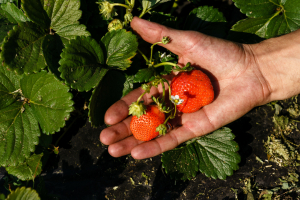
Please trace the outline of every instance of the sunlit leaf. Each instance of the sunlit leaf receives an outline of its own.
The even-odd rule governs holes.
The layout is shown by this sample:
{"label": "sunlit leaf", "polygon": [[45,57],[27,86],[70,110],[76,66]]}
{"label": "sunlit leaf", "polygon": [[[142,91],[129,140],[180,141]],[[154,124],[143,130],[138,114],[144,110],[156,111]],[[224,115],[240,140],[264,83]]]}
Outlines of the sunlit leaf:
{"label": "sunlit leaf", "polygon": [[95,40],[88,37],[78,37],[74,40],[71,40],[69,44],[65,46],[61,55],[61,59],[59,62],[61,66],[58,70],[61,72],[61,76],[71,87],[80,91],[88,91],[96,86],[105,74],[106,74],[107,70],[105,67],[105,62],[104,58],[103,51],[100,46]]}
{"label": "sunlit leaf", "polygon": [[40,200],[40,198],[37,192],[33,189],[29,188],[21,187],[22,188],[18,188],[10,193],[7,198],[6,200]]}
{"label": "sunlit leaf", "polygon": [[23,77],[20,82],[22,92],[25,97],[29,100],[30,106],[35,117],[38,121],[43,132],[47,134],[51,133],[52,134],[59,130],[65,126],[65,122],[70,116],[70,112],[73,111],[73,107],[72,94],[68,92],[69,88],[56,78],[53,74],[49,74],[44,71],[42,72]]}
{"label": "sunlit leaf", "polygon": [[121,70],[124,70],[130,67],[132,61],[130,60],[135,56],[137,49],[138,45],[137,38],[132,32],[129,32],[123,29],[119,29],[119,30],[108,32],[101,40],[104,45],[106,49],[106,64],[111,67],[115,67]]}
{"label": "sunlit leaf", "polygon": [[242,12],[246,14],[249,18],[240,21],[232,27],[232,31],[251,33],[255,34],[263,38],[269,38],[289,33],[296,30],[300,28],[300,1],[296,0],[281,0],[283,1],[276,0],[272,1],[266,0],[234,0],[236,7],[240,8]]}
{"label": "sunlit leaf", "polygon": [[46,66],[45,59],[43,55],[42,46],[44,40],[46,36],[46,32],[35,24],[31,22],[24,23],[19,23],[19,25],[14,27],[5,38],[2,45],[1,58],[3,61],[4,66],[9,68],[15,71],[19,74],[23,74],[25,72],[26,74],[40,71],[42,69]]}
{"label": "sunlit leaf", "polygon": [[42,164],[41,159],[43,155],[44,154],[37,154],[39,155],[34,154],[33,155],[26,159],[25,162],[21,163],[16,166],[12,166],[6,167],[7,172],[10,174],[15,176],[21,180],[25,181],[28,180],[32,180],[41,173],[42,168]]}
{"label": "sunlit leaf", "polygon": [[32,0],[22,0],[22,7],[28,17],[34,22],[41,26],[41,27],[53,30],[61,37],[67,40],[73,39],[77,36],[89,36],[90,34],[86,29],[85,25],[79,24],[79,20],[82,14],[83,13],[79,10],[80,6],[80,1],[76,0]]}
{"label": "sunlit leaf", "polygon": [[7,165],[15,166],[22,162],[29,157],[31,152],[35,151],[35,145],[37,145],[39,141],[38,136],[40,135],[40,131],[37,120],[35,118],[30,107],[27,105],[23,105],[23,103],[20,99],[20,92],[17,90],[20,89],[20,82],[19,82],[22,77],[17,75],[13,72],[8,71],[1,67],[0,68],[0,166],[9,166]]}
{"label": "sunlit leaf", "polygon": [[18,8],[14,3],[9,3],[9,2],[5,4],[1,4],[1,9],[6,12],[6,17],[8,18],[10,22],[14,23],[18,23],[22,22],[31,21],[24,15],[23,11]]}
{"label": "sunlit leaf", "polygon": [[219,12],[218,9],[212,8],[214,7],[202,6],[204,7],[199,7],[192,10],[186,20],[184,27],[184,29],[189,30],[193,30],[198,31],[205,34],[218,37],[223,38],[226,36],[226,30],[227,26],[225,17],[223,16],[222,12]]}
{"label": "sunlit leaf", "polygon": [[233,141],[234,137],[229,128],[222,128],[208,135],[202,137],[196,138],[189,142],[186,146],[163,153],[162,160],[163,166],[168,174],[172,177],[178,179],[186,180],[195,177],[197,171],[204,173],[207,177],[223,179],[233,174],[233,170],[239,169],[238,164],[240,161],[240,157],[237,152],[239,148],[236,142]]}

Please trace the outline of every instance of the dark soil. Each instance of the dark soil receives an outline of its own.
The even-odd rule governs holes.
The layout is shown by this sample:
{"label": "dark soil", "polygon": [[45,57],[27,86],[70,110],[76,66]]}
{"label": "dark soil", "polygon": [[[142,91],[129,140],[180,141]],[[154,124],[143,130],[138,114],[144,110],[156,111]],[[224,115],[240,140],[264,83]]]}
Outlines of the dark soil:
{"label": "dark soil", "polygon": [[[275,113],[270,106],[264,105],[253,110],[238,120],[228,125],[236,136],[235,141],[237,141],[240,147],[239,152],[242,158],[239,170],[235,171],[233,175],[224,180],[215,180],[207,177],[203,174],[199,173],[196,177],[189,181],[176,181],[171,179],[164,171],[161,164],[161,156],[157,156],[153,158],[144,160],[135,160],[130,156],[126,156],[119,158],[114,158],[109,155],[107,151],[107,147],[101,144],[99,140],[99,134],[102,128],[94,129],[87,120],[85,124],[76,123],[76,127],[72,127],[58,146],[60,146],[58,155],[52,154],[49,159],[46,169],[41,174],[45,182],[48,193],[52,194],[64,200],[72,199],[72,200],[113,199],[161,199],[234,199],[235,195],[232,189],[237,189],[239,199],[243,199],[245,196],[242,189],[245,185],[244,180],[250,177],[257,183],[260,189],[270,189],[280,185],[279,178],[287,174],[287,169],[282,167],[278,167],[275,163],[269,162],[262,163],[257,161],[256,156],[264,161],[268,159],[263,145],[263,143],[272,132],[273,126],[272,117]],[[0,177],[1,179],[4,173],[2,169]]]}

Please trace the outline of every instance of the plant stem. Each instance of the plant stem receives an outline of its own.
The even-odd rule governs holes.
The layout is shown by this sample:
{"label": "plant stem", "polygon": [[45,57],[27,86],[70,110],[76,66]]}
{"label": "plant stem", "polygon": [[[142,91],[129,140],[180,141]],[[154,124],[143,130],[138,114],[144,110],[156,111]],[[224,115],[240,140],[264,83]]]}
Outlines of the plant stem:
{"label": "plant stem", "polygon": [[151,47],[151,52],[149,61],[152,62],[153,48],[154,46],[160,43],[163,43],[161,42],[158,42],[154,43]]}
{"label": "plant stem", "polygon": [[166,102],[165,101],[165,89],[164,80],[161,80],[161,82],[163,89],[162,99],[162,103]]}
{"label": "plant stem", "polygon": [[145,14],[151,10],[151,8],[147,10],[143,10],[141,14],[140,13],[139,18],[142,18]]}
{"label": "plant stem", "polygon": [[163,124],[166,125],[171,116],[172,115],[169,115]]}
{"label": "plant stem", "polygon": [[143,57],[148,64],[149,62],[149,61],[145,55],[138,49],[138,51]]}
{"label": "plant stem", "polygon": [[143,18],[141,17],[146,13],[142,12],[139,16],[139,18]]}
{"label": "plant stem", "polygon": [[133,8],[135,4],[135,0],[131,0],[131,4],[132,8]]}
{"label": "plant stem", "polygon": [[128,9],[132,9],[130,7],[124,4],[118,3],[114,3],[110,5],[115,6],[119,6],[124,7]]}
{"label": "plant stem", "polygon": [[177,65],[177,64],[170,62],[162,62],[164,63],[160,63],[153,66],[154,68],[164,65],[170,65],[176,67]]}
{"label": "plant stem", "polygon": [[140,100],[147,92],[145,91],[137,100],[138,103]]}
{"label": "plant stem", "polygon": [[[174,112],[172,117],[170,118],[173,119],[174,119],[176,114],[177,110],[176,104],[172,103],[172,104],[174,107]],[[170,84],[168,90],[169,88],[169,98],[171,101],[171,89]],[[168,82],[168,84],[169,84],[169,83]]]}

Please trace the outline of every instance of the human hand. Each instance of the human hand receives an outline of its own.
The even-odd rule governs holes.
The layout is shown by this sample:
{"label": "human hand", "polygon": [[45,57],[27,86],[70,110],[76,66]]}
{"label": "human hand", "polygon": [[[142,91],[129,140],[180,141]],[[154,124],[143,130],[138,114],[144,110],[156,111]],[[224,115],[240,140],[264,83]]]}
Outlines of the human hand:
{"label": "human hand", "polygon": [[[255,52],[262,52],[266,51],[258,45],[243,45],[205,35],[198,32],[174,30],[155,23],[150,22],[135,17],[131,23],[132,29],[146,41],[150,43],[160,42],[163,36],[167,36],[171,38],[171,42],[163,46],[179,56],[178,64],[183,66],[189,61],[193,67],[200,69],[207,74],[210,78],[214,87],[215,95],[215,100],[210,104],[193,113],[183,114],[171,122],[175,128],[164,136],[155,139],[148,142],[137,141],[132,135],[129,128],[131,117],[128,117],[128,108],[131,103],[135,101],[144,91],[140,88],[133,91],[111,106],[107,111],[105,115],[105,122],[111,126],[103,130],[100,135],[101,142],[109,146],[108,150],[111,155],[115,157],[131,154],[134,159],[142,159],[152,157],[174,148],[180,144],[192,138],[205,135],[239,118],[256,106],[271,102],[273,89],[270,83],[270,79],[272,83],[276,80],[271,78],[267,79],[270,75],[266,71],[267,65],[261,65]],[[150,94],[144,95],[143,101],[148,105],[151,100],[151,95],[157,96],[162,92],[161,88],[152,88]],[[172,75],[166,78],[171,80]]]}

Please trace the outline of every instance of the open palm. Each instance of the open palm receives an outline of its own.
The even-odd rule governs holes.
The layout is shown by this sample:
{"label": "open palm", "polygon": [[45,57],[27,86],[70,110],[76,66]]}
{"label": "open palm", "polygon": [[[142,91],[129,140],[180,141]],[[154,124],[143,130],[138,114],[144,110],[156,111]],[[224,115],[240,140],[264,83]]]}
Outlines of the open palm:
{"label": "open palm", "polygon": [[[106,123],[112,125],[101,132],[100,137],[101,142],[109,146],[108,150],[111,155],[115,157],[131,154],[135,159],[142,159],[152,157],[176,147],[180,144],[190,139],[207,134],[239,118],[256,106],[264,104],[270,101],[270,88],[257,63],[253,48],[251,45],[243,45],[212,37],[193,31],[183,31],[175,30],[150,22],[138,18],[134,18],[131,23],[132,29],[146,41],[150,43],[160,42],[163,36],[169,36],[172,42],[163,46],[179,56],[178,65],[185,65],[188,61],[196,68],[200,69],[208,75],[212,81],[215,92],[215,99],[212,103],[193,113],[184,114],[171,122],[175,128],[166,135],[147,142],[142,142],[135,139],[130,132],[129,125],[131,117],[128,117],[128,106],[140,96],[144,92],[140,88],[133,91],[110,107],[106,113],[105,118]],[[149,95],[145,95],[144,100],[146,104],[150,102],[150,96],[159,94],[161,89],[153,88]],[[167,79],[171,80],[172,76],[168,76]]]}

